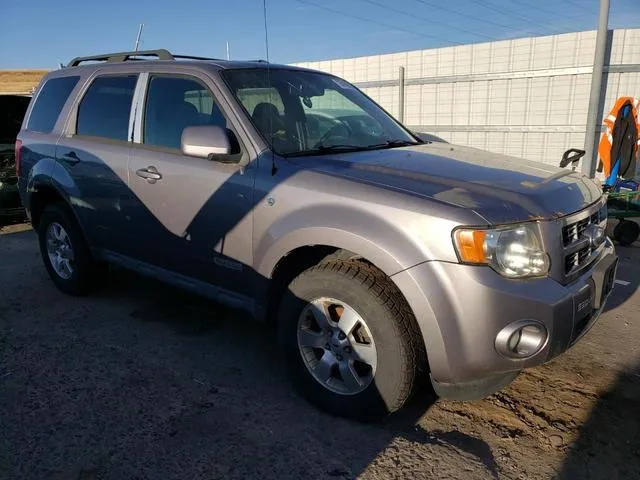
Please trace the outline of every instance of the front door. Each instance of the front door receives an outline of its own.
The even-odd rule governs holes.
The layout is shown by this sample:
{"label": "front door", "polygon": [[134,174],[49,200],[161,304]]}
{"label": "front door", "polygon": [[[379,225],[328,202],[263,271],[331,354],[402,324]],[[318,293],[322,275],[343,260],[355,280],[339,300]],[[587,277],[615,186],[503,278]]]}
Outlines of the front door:
{"label": "front door", "polygon": [[238,293],[250,294],[251,287],[244,279],[252,262],[252,225],[254,165],[248,162],[248,155],[239,141],[234,143],[234,156],[239,162],[230,164],[184,155],[181,150],[181,135],[186,126],[212,124],[224,127],[237,139],[231,124],[223,113],[210,88],[201,80],[191,75],[165,74],[150,74],[146,83],[145,105],[140,109],[139,124],[131,153],[129,167],[129,185],[136,198],[135,206],[131,211],[131,222],[137,237],[136,258],[170,271],[201,280]]}

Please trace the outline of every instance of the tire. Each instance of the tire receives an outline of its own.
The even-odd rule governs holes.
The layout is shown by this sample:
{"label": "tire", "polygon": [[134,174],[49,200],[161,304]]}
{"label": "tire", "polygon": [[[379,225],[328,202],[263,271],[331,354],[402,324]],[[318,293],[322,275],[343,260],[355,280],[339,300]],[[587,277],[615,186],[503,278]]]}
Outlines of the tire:
{"label": "tire", "polygon": [[[393,283],[381,272],[365,263],[354,261],[336,261],[321,263],[305,271],[292,281],[281,303],[278,318],[278,331],[286,362],[294,384],[304,397],[322,410],[331,414],[367,422],[380,420],[404,406],[417,384],[419,368],[426,363],[423,344],[415,319],[406,302]],[[363,320],[376,351],[376,366],[370,382],[363,390],[355,393],[334,392],[314,376],[303,355],[298,339],[300,318],[312,302],[321,298],[331,298],[343,303],[343,316],[349,307]],[[320,358],[318,366],[328,351],[323,347],[313,349],[313,355]],[[361,349],[363,344],[353,343],[352,351],[356,352],[356,344]]]}
{"label": "tire", "polygon": [[621,220],[618,224],[614,229],[613,235],[615,240],[622,246],[628,246],[634,243],[639,238],[640,234],[640,226],[636,223],[632,221],[626,220]]}
{"label": "tire", "polygon": [[[50,278],[59,290],[70,295],[81,296],[92,292],[104,278],[106,274],[105,265],[96,261],[93,257],[79,225],[72,214],[64,204],[53,204],[46,207],[42,213],[38,227],[38,233],[41,256]],[[56,226],[61,227],[68,240],[59,242],[67,244],[66,251],[71,253],[72,258],[69,263],[71,270],[63,269],[67,275],[61,275],[54,266],[48,250],[48,235],[51,229],[60,233]]]}

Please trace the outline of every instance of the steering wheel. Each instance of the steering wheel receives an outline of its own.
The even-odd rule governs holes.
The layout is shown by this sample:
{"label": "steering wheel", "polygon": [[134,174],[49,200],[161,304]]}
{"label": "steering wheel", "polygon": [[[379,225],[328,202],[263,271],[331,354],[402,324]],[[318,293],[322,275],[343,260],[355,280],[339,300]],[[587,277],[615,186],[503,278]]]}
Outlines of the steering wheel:
{"label": "steering wheel", "polygon": [[345,122],[339,120],[338,123],[331,128],[318,140],[314,146],[316,148],[320,146],[325,145],[326,140],[332,137],[344,138],[348,138],[352,136],[353,131],[349,125]]}

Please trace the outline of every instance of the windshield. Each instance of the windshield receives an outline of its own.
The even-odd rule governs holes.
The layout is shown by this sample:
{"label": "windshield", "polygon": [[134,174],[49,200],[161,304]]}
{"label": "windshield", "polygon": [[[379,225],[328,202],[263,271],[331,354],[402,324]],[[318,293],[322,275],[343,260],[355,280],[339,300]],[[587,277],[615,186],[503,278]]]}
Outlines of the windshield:
{"label": "windshield", "polygon": [[223,74],[233,93],[245,109],[254,124],[275,152],[285,156],[301,156],[305,154],[320,154],[335,151],[352,151],[393,147],[420,143],[370,99],[346,81],[326,74],[294,70],[258,68],[252,69],[224,70]]}

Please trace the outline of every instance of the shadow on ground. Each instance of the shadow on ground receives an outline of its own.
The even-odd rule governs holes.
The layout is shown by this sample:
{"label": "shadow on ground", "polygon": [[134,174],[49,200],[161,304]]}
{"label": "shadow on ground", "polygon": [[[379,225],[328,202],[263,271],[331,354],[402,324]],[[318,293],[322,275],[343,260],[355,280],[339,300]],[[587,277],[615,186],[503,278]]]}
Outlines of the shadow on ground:
{"label": "shadow on ground", "polygon": [[[435,455],[443,449],[442,459],[449,462],[453,472],[462,471],[458,462],[473,463],[485,470],[489,478],[498,478],[499,469],[489,445],[482,440],[458,431],[426,430],[418,424],[437,399],[426,382],[421,385],[408,405],[401,411],[378,423],[368,424],[343,419],[322,413],[302,400],[289,382],[277,345],[276,333],[271,327],[258,323],[236,311],[191,294],[123,270],[115,269],[112,273],[111,287],[105,292],[105,296],[118,296],[120,291],[140,299],[140,307],[129,314],[138,321],[164,324],[180,336],[212,336],[224,341],[226,348],[213,354],[226,364],[236,359],[235,365],[231,365],[221,378],[210,377],[204,382],[214,384],[221,380],[223,386],[208,388],[213,398],[229,387],[227,372],[237,377],[233,385],[253,394],[241,401],[247,408],[240,412],[229,413],[223,406],[216,412],[217,401],[205,402],[205,408],[210,411],[202,414],[201,421],[227,424],[237,414],[237,424],[229,425],[229,429],[247,437],[236,448],[243,450],[241,464],[224,465],[237,462],[222,451],[212,452],[212,460],[232,476],[236,473],[254,471],[256,475],[298,478],[353,478],[361,475],[375,462],[377,457],[398,442],[431,447]],[[262,434],[249,431],[256,429],[269,433],[269,448],[261,442],[255,444],[250,439]],[[205,438],[230,434],[224,430],[203,432]],[[192,422],[188,421],[186,425],[170,430],[169,436],[178,436]],[[281,471],[277,465],[290,463],[291,471]],[[273,462],[263,462],[268,451],[273,451]]]}
{"label": "shadow on ground", "polygon": [[580,430],[579,437],[567,455],[558,478],[560,480],[589,479],[640,479],[640,363],[634,368],[622,373],[615,384],[609,391],[599,398],[588,419]]}
{"label": "shadow on ground", "polygon": [[12,276],[12,282],[2,282],[6,295],[0,295],[0,310],[8,313],[0,322],[0,470],[3,478],[116,479],[141,478],[375,478],[392,474],[422,478],[459,478],[460,472],[468,472],[467,478],[498,478],[499,470],[490,447],[482,440],[458,431],[426,430],[416,424],[434,403],[434,398],[425,387],[401,413],[376,424],[365,424],[330,416],[309,405],[293,388],[285,371],[273,329],[212,302],[161,283],[115,268],[106,287],[94,296],[78,299],[62,295],[51,286],[39,258],[32,256],[26,242],[36,243],[33,231],[4,237],[20,244],[31,269],[37,267],[38,277]]}

